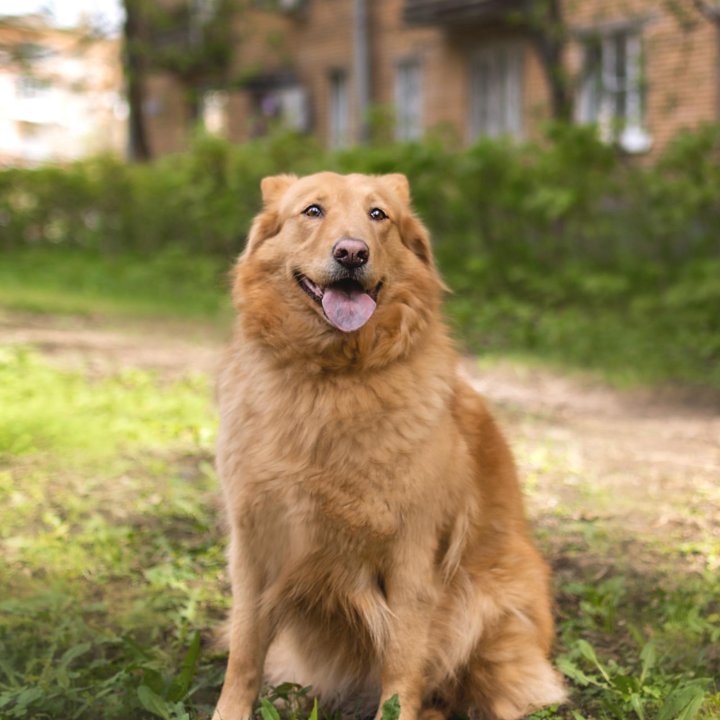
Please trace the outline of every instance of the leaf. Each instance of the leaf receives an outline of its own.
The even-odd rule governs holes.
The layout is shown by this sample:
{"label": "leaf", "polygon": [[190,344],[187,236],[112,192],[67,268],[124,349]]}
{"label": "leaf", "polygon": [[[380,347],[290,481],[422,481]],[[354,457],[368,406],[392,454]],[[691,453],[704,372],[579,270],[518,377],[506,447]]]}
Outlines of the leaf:
{"label": "leaf", "polygon": [[70,648],[65,652],[60,660],[60,666],[66,668],[76,659],[87,652],[91,647],[90,643],[82,643]]}
{"label": "leaf", "polygon": [[637,693],[633,693],[630,697],[630,703],[639,719],[640,720],[645,720],[644,708],[640,697]]}
{"label": "leaf", "polygon": [[44,694],[42,689],[38,687],[28,687],[20,692],[15,699],[16,707],[23,710],[25,708],[40,698]]}
{"label": "leaf", "polygon": [[260,702],[260,713],[263,719],[264,720],[280,720],[280,716],[277,709],[275,707],[267,698],[262,698]]}
{"label": "leaf", "polygon": [[143,708],[152,714],[165,720],[171,720],[172,716],[172,706],[165,700],[146,685],[140,685],[137,690],[138,698]]}
{"label": "leaf", "polygon": [[669,695],[659,712],[657,720],[692,720],[699,710],[703,703],[705,692],[698,684],[684,686],[676,689]]}
{"label": "leaf", "polygon": [[314,700],[313,708],[308,719],[309,720],[318,720],[318,702],[316,697]]}
{"label": "leaf", "polygon": [[381,720],[398,720],[400,713],[400,703],[398,695],[396,694],[383,703],[381,714]]}
{"label": "leaf", "polygon": [[595,652],[591,645],[586,640],[579,639],[576,644],[578,649],[584,657],[593,663],[601,673],[606,681],[611,682],[609,675],[604,667],[599,661]]}
{"label": "leaf", "polygon": [[189,648],[183,660],[182,669],[179,675],[173,680],[167,693],[168,699],[175,702],[183,699],[187,694],[193,679],[200,655],[201,645],[200,633],[196,631],[193,635]]}
{"label": "leaf", "polygon": [[565,656],[562,656],[557,659],[556,663],[559,670],[567,677],[582,686],[585,686],[591,684],[597,684],[594,680],[577,667],[570,659]]}
{"label": "leaf", "polygon": [[641,683],[644,681],[648,674],[655,666],[657,659],[657,655],[654,641],[649,641],[644,646],[640,654],[640,658],[642,662],[641,677]]}

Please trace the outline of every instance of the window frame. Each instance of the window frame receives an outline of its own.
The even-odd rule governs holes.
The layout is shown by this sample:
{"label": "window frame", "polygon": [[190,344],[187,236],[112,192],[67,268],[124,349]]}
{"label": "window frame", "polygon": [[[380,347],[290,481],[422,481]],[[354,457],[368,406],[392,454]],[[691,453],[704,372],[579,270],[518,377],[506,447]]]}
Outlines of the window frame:
{"label": "window frame", "polygon": [[616,143],[625,151],[631,153],[646,153],[652,146],[652,139],[647,129],[645,60],[642,28],[635,25],[626,25],[584,33],[579,39],[581,44],[582,62],[576,109],[576,119],[580,124],[597,124],[602,140]]}

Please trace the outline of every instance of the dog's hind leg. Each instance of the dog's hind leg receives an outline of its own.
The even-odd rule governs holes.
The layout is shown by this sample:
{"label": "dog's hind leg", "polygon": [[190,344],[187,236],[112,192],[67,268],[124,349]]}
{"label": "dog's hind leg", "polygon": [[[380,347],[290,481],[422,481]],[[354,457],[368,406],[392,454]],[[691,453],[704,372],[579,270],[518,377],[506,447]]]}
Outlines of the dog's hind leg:
{"label": "dog's hind leg", "polygon": [[505,619],[501,627],[490,637],[483,638],[470,662],[468,670],[468,692],[472,705],[471,717],[485,720],[518,720],[533,711],[545,706],[562,703],[567,698],[562,681],[549,662],[542,641],[538,638],[536,629],[526,617],[513,615]]}

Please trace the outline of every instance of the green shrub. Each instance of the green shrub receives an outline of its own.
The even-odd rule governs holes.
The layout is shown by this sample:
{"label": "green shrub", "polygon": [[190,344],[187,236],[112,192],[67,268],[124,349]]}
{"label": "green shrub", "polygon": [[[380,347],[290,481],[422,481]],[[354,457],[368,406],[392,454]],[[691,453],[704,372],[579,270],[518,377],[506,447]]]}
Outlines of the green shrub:
{"label": "green shrub", "polygon": [[720,217],[720,125],[680,134],[654,165],[631,165],[598,140],[591,129],[553,124],[542,141],[520,145],[483,139],[467,150],[453,149],[438,136],[421,143],[398,144],[383,142],[330,154],[314,140],[285,133],[237,146],[209,136],[197,136],[187,153],[164,157],[149,165],[135,166],[105,156],[59,168],[11,169],[0,172],[0,250],[47,243],[93,248],[110,253],[122,250],[152,253],[167,247],[225,255],[237,253],[259,202],[259,180],[265,175],[283,172],[306,173],[328,168],[344,172],[405,172],[411,180],[416,208],[433,232],[445,272],[464,271],[469,256],[487,256],[507,264],[528,263],[553,270],[573,259],[615,269],[632,262],[674,263],[697,255],[718,254]]}
{"label": "green shrub", "polygon": [[113,257],[213,257],[221,267],[242,249],[246,233],[260,205],[260,178],[285,171],[305,174],[323,169],[372,173],[405,172],[411,181],[415,208],[431,230],[441,271],[456,294],[449,305],[452,317],[473,350],[529,350],[546,356],[567,356],[568,341],[592,326],[583,343],[573,342],[574,360],[586,366],[618,364],[630,378],[638,356],[653,357],[662,344],[663,377],[674,377],[676,366],[686,368],[677,376],[719,382],[720,328],[718,271],[720,234],[720,124],[680,134],[654,164],[631,163],[597,140],[593,129],[550,124],[542,141],[522,144],[484,139],[464,151],[437,134],[420,143],[391,143],[382,132],[373,144],[329,153],[313,139],[285,133],[239,145],[209,136],[197,135],[188,152],[165,157],[149,165],[130,165],[108,156],[60,167],[0,171],[0,252],[46,246],[87,249],[111,261]]}

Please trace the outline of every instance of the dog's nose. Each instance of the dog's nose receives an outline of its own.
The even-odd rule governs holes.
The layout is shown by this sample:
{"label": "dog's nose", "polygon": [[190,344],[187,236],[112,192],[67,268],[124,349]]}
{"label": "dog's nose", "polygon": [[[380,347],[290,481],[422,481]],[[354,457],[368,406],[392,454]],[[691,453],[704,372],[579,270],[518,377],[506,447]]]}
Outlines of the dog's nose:
{"label": "dog's nose", "polygon": [[367,263],[369,258],[369,248],[365,242],[352,238],[342,238],[333,246],[332,253],[335,260],[347,268],[357,268]]}

